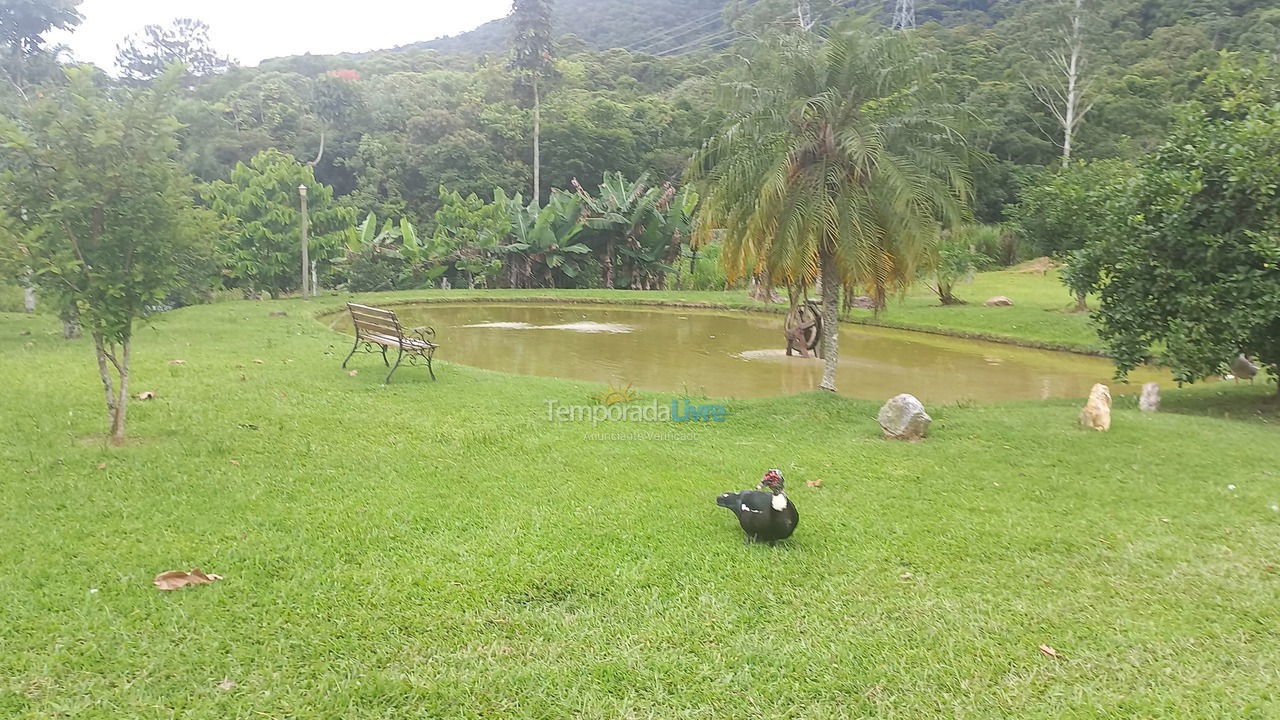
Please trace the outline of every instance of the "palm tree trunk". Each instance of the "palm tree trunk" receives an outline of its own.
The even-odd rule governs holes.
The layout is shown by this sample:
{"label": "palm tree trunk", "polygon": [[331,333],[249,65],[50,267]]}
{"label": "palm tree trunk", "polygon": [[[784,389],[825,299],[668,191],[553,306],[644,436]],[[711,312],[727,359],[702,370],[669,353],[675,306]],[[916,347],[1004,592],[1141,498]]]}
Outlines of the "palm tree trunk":
{"label": "palm tree trunk", "polygon": [[836,374],[838,362],[838,317],[840,284],[835,259],[828,250],[824,249],[820,251],[821,290],[822,302],[822,336],[820,341],[824,366],[820,388],[832,392],[836,392]]}
{"label": "palm tree trunk", "polygon": [[540,91],[537,74],[533,78],[533,193],[535,201],[541,204],[540,194],[541,182],[540,153],[540,132],[541,128],[540,113]]}

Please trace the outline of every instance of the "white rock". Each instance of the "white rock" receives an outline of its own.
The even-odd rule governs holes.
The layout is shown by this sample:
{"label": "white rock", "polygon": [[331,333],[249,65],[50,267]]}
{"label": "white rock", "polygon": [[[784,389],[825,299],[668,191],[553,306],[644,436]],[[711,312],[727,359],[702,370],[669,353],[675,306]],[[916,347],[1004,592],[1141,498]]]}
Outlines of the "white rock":
{"label": "white rock", "polygon": [[1108,431],[1111,425],[1111,410],[1112,400],[1108,386],[1101,384],[1095,384],[1092,389],[1086,405],[1082,411],[1079,420],[1084,427],[1093,429],[1102,432]]}
{"label": "white rock", "polygon": [[985,301],[984,305],[988,307],[1012,307],[1014,304],[1012,300],[1005,296],[995,296]]}
{"label": "white rock", "polygon": [[924,437],[932,420],[919,400],[910,394],[900,394],[889,400],[879,411],[878,420],[886,438],[915,442]]}
{"label": "white rock", "polygon": [[1144,412],[1158,412],[1161,404],[1160,389],[1158,383],[1151,382],[1143,385],[1142,393],[1139,403],[1140,410]]}

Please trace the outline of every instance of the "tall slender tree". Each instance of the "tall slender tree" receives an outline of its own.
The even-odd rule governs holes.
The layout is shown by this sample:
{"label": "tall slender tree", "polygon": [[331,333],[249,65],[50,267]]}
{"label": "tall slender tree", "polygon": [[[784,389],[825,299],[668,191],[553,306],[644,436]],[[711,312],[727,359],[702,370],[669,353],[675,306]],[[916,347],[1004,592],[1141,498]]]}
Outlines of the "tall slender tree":
{"label": "tall slender tree", "polygon": [[541,104],[547,81],[553,76],[552,0],[514,0],[512,14],[515,31],[513,40],[514,64],[517,75],[517,89],[526,94],[531,103],[533,118],[533,200],[541,203]]}
{"label": "tall slender tree", "polygon": [[1044,70],[1037,76],[1024,78],[1029,89],[1054,118],[1060,132],[1061,163],[1064,168],[1070,164],[1074,143],[1079,127],[1094,105],[1093,83],[1094,79],[1086,60],[1089,37],[1088,26],[1095,10],[1087,0],[1054,0],[1049,15],[1054,26],[1054,36],[1046,40],[1047,49],[1043,52]]}
{"label": "tall slender tree", "polygon": [[915,48],[909,34],[872,31],[867,20],[853,18],[819,34],[794,33],[766,41],[741,72],[724,85],[726,117],[721,131],[705,145],[689,173],[705,190],[693,241],[705,245],[719,229],[726,230],[722,258],[731,279],[768,269],[775,281],[797,289],[821,280],[823,327],[821,345],[825,366],[820,388],[834,392],[838,358],[837,327],[841,286],[906,289],[938,237],[940,228],[967,219],[971,183],[965,163],[966,148],[934,77],[934,62]]}

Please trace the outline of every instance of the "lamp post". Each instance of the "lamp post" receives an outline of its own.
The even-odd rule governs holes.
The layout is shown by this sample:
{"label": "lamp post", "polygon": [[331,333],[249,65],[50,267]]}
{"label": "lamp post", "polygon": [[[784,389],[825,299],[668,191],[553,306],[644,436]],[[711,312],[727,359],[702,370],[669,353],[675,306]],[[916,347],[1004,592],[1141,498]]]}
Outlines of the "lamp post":
{"label": "lamp post", "polygon": [[305,299],[311,296],[310,279],[309,241],[308,237],[309,229],[309,223],[307,197],[307,189],[306,185],[300,185],[298,189],[300,197],[301,207],[300,226],[301,234],[302,284],[302,294]]}

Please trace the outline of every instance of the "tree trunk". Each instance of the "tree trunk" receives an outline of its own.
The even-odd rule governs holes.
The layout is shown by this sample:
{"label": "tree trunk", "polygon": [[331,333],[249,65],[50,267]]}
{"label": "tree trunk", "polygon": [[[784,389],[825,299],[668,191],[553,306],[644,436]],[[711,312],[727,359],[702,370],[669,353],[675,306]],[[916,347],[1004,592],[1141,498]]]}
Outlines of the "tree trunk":
{"label": "tree trunk", "polygon": [[36,311],[37,301],[36,291],[34,287],[28,286],[24,288],[24,310],[27,314],[31,314]]}
{"label": "tree trunk", "polygon": [[836,392],[836,374],[838,362],[838,320],[840,284],[835,259],[828,250],[820,250],[822,313],[822,328],[821,349],[824,362],[823,375],[820,388],[832,392]]}
{"label": "tree trunk", "polygon": [[108,363],[107,351],[102,334],[94,332],[93,337],[100,376],[104,387],[108,421],[114,423],[115,415],[116,397]]}
{"label": "tree trunk", "polygon": [[539,206],[541,205],[540,195],[541,183],[540,154],[540,132],[541,128],[540,111],[540,89],[537,74],[533,78],[533,95],[534,99],[533,108],[533,195]]}
{"label": "tree trunk", "polygon": [[82,333],[77,310],[73,307],[63,310],[60,314],[63,326],[63,336],[65,340],[70,340],[80,338]]}
{"label": "tree trunk", "polygon": [[123,444],[125,437],[126,416],[128,401],[128,393],[131,346],[131,340],[127,339],[123,342],[119,370],[119,384],[118,393],[111,424],[111,443],[117,446]]}
{"label": "tree trunk", "polygon": [[1077,294],[1076,298],[1077,302],[1075,311],[1082,313],[1090,311],[1087,304],[1087,295],[1083,294]]}
{"label": "tree trunk", "polygon": [[604,273],[604,286],[608,289],[614,289],[614,266],[613,262],[614,252],[614,242],[611,237],[606,243],[603,261]]}

